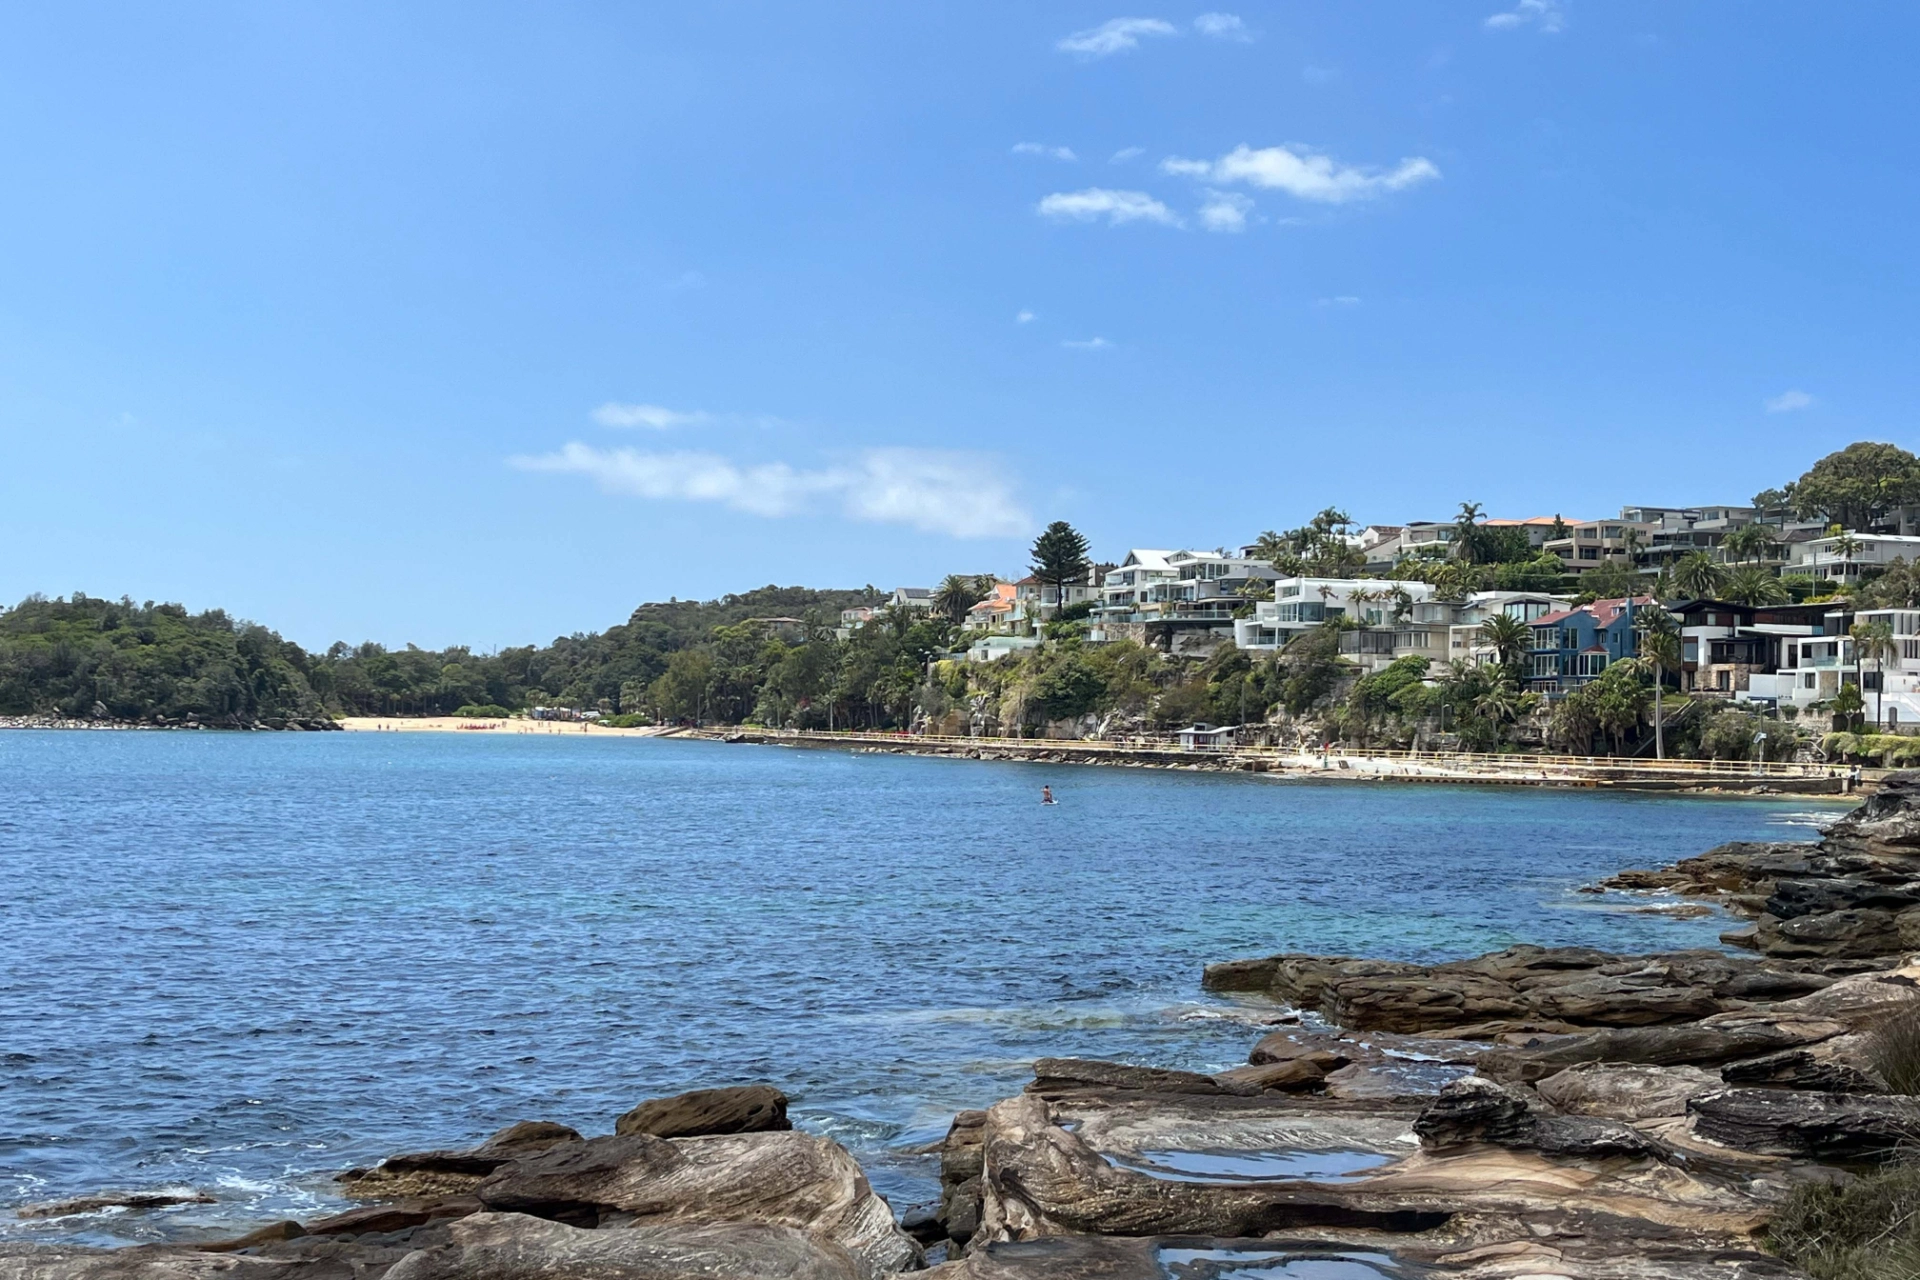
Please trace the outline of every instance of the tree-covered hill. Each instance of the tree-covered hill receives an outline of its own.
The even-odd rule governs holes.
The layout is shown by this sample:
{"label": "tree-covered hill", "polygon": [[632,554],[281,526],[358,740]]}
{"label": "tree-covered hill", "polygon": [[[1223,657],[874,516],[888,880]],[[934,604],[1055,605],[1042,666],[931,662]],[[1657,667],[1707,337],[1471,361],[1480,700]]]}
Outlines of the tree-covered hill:
{"label": "tree-covered hill", "polygon": [[737,627],[768,617],[798,618],[818,631],[837,622],[840,609],[881,599],[873,588],[828,591],[770,586],[712,601],[644,604],[626,622],[599,633],[558,638],[551,643],[480,655],[463,646],[439,651],[339,643],[317,655],[257,624],[237,621],[220,609],[193,614],[180,605],[106,600],[77,593],[69,599],[30,598],[0,613],[0,713],[227,724],[305,720],[330,714],[448,714],[465,705],[495,705],[518,709],[538,703],[636,710],[676,652],[709,643],[717,628]]}

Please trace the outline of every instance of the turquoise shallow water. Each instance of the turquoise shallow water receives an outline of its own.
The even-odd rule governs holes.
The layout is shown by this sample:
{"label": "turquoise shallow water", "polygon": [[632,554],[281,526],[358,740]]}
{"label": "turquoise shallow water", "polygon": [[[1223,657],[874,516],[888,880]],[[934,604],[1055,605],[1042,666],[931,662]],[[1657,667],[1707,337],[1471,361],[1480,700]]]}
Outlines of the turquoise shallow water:
{"label": "turquoise shallow water", "polygon": [[[330,1172],[397,1150],[466,1143],[516,1119],[549,1118],[601,1133],[636,1100],[692,1087],[764,1078],[789,1091],[800,1124],[848,1142],[898,1206],[930,1194],[930,1162],[901,1150],[938,1137],[953,1112],[1015,1092],[1038,1054],[1085,1054],[1215,1070],[1243,1060],[1262,1012],[1203,996],[1197,982],[1206,961],[1289,949],[1443,959],[1528,940],[1637,950],[1711,944],[1722,923],[1628,914],[1572,889],[1622,866],[1656,864],[1733,838],[1795,838],[1836,809],[1792,801],[1292,782],[1250,777],[946,760],[638,739],[431,734],[245,734],[0,732],[0,1236],[154,1239],[328,1210]],[[179,1184],[211,1192],[217,1205],[15,1223],[5,1207],[88,1190]],[[1062,803],[1036,803],[1046,781]]]}

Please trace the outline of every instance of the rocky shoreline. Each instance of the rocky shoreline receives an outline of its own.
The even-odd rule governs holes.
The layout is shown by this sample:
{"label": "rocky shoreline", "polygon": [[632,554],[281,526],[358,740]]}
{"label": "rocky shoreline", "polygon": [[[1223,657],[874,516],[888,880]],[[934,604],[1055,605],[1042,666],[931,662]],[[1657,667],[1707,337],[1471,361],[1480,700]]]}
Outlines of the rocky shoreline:
{"label": "rocky shoreline", "polygon": [[95,717],[79,718],[37,714],[27,715],[0,715],[0,729],[121,730],[313,731],[338,731],[343,727],[328,716],[298,717],[271,717],[249,721],[236,716],[208,717],[185,716],[176,718],[156,717],[151,720],[116,719],[103,713]]}
{"label": "rocky shoreline", "polygon": [[[362,1206],[320,1221],[273,1223],[235,1241],[112,1249],[0,1244],[0,1280],[247,1277],[328,1280],[663,1280],[774,1277],[857,1280],[922,1269],[940,1280],[1417,1280],[1780,1280],[1807,1275],[1782,1258],[1767,1229],[1807,1186],[1856,1186],[1920,1141],[1920,873],[1920,774],[1897,774],[1816,842],[1729,844],[1663,869],[1622,871],[1594,890],[1678,896],[1720,906],[1749,923],[1722,936],[1732,948],[1641,955],[1527,946],[1437,965],[1294,953],[1210,965],[1205,986],[1269,1008],[1274,1029],[1252,1046],[1245,1065],[1213,1075],[1097,1061],[1042,1057],[1022,1094],[956,1117],[940,1148],[941,1199],[897,1216],[842,1146],[790,1128],[784,1095],[767,1084],[705,1090],[640,1104],[597,1138],[539,1120],[514,1125],[471,1149],[410,1153],[339,1175],[340,1190]],[[21,1213],[76,1212],[74,1200]]]}

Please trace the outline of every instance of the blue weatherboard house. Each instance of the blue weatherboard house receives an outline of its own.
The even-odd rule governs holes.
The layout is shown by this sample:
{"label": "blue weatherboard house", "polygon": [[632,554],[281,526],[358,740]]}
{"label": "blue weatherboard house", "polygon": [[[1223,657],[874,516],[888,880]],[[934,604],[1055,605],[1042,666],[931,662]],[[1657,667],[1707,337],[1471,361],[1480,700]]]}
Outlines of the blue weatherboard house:
{"label": "blue weatherboard house", "polygon": [[[1527,688],[1549,696],[1569,693],[1600,675],[1610,663],[1633,655],[1637,649],[1626,598],[1593,601],[1589,604],[1546,614],[1530,623],[1533,640],[1528,662]],[[1654,603],[1653,597],[1636,597],[1631,601],[1635,612]]]}

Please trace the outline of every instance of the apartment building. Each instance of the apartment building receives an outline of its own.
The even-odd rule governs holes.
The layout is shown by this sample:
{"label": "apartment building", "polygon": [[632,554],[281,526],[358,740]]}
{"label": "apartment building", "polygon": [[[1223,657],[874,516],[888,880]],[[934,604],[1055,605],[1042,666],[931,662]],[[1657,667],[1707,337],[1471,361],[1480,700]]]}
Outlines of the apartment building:
{"label": "apartment building", "polygon": [[1360,625],[1341,634],[1341,651],[1369,670],[1382,667],[1398,656],[1415,653],[1435,661],[1446,660],[1434,626],[1413,623],[1413,610],[1432,598],[1433,587],[1421,582],[1390,582],[1374,579],[1330,579],[1295,577],[1275,582],[1273,599],[1256,603],[1252,616],[1235,620],[1232,625],[1235,646],[1255,652],[1275,652],[1295,637],[1330,620],[1349,619]]}
{"label": "apartment building", "polygon": [[1804,574],[1850,585],[1858,584],[1863,574],[1878,573],[1897,558],[1911,564],[1920,558],[1920,536],[1866,533],[1816,537],[1789,545],[1784,573]]}
{"label": "apartment building", "polygon": [[1257,583],[1273,583],[1281,577],[1268,561],[1242,553],[1134,549],[1103,577],[1091,618],[1090,639],[1097,641],[1132,639],[1142,643],[1210,642],[1231,637],[1235,612],[1249,603],[1248,588]]}

